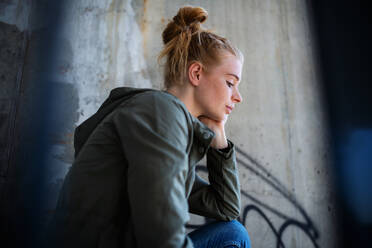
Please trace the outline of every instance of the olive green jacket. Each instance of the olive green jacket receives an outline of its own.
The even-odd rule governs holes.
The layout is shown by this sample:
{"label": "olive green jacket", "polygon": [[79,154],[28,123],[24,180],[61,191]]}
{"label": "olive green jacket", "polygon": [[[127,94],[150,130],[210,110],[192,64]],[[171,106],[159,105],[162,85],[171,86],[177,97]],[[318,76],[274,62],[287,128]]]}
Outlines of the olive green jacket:
{"label": "olive green jacket", "polygon": [[[189,212],[208,217],[226,221],[238,218],[240,210],[240,188],[236,163],[234,145],[229,141],[229,149],[219,150],[209,147],[214,136],[214,132],[190,114],[183,103],[176,97],[163,91],[122,87],[113,90],[109,97],[96,113],[75,130],[75,160],[66,177],[59,198],[54,217],[50,225],[48,242],[54,242],[53,247],[100,247],[104,248],[129,247],[193,247],[192,241],[186,234],[185,224],[189,221]],[[210,185],[195,173],[195,165],[207,154],[207,165]]]}

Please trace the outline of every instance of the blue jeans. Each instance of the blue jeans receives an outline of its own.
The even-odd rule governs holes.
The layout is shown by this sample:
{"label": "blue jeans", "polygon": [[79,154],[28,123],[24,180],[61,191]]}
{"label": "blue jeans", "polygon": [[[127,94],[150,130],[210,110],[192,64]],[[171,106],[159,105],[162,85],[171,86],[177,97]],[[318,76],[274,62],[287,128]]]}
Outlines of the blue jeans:
{"label": "blue jeans", "polygon": [[191,238],[195,248],[250,248],[250,240],[247,232],[244,226],[239,222],[235,220],[231,221],[216,221],[205,225],[198,229],[191,232],[187,235]]}

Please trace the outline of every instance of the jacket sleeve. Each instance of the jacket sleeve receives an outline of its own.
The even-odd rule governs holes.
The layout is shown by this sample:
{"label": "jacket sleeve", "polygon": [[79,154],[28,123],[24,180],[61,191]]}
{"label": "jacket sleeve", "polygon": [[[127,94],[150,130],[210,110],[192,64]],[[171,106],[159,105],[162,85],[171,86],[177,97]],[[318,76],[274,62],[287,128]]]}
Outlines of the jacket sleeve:
{"label": "jacket sleeve", "polygon": [[209,147],[207,154],[207,164],[209,184],[197,175],[190,195],[188,200],[190,208],[190,212],[196,214],[220,220],[230,221],[237,218],[240,213],[240,186],[235,154],[235,149],[234,144],[229,140],[229,149],[223,151]]}
{"label": "jacket sleeve", "polygon": [[185,182],[188,169],[188,157],[187,153],[188,139],[188,128],[186,116],[181,106],[162,96],[148,94],[134,101],[129,102],[117,112],[113,119],[119,135],[128,166],[128,194],[131,211],[131,216],[138,247],[183,247],[192,248],[193,244],[186,234],[185,225],[189,219],[187,200],[185,194]]}

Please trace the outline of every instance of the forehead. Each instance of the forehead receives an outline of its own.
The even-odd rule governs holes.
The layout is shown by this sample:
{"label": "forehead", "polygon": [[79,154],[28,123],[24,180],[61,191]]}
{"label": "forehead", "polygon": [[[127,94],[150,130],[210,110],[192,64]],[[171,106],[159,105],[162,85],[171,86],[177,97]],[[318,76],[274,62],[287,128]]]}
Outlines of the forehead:
{"label": "forehead", "polygon": [[238,77],[237,80],[241,79],[242,64],[241,60],[237,57],[234,55],[229,54],[221,56],[220,60],[221,60],[219,64],[215,67],[215,72],[224,74],[225,75],[234,77],[234,79],[236,75]]}

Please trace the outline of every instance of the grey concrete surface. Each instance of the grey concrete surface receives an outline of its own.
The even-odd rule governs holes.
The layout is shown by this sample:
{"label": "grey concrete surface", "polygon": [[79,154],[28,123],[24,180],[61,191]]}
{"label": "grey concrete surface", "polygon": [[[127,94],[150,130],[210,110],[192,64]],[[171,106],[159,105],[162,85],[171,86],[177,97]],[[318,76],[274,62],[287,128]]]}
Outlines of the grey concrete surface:
{"label": "grey concrete surface", "polygon": [[[311,7],[306,0],[240,0],[230,1],[216,0],[196,1],[166,0],[128,0],[96,1],[76,0],[68,3],[63,30],[59,37],[60,55],[55,66],[54,80],[64,92],[64,113],[68,121],[62,132],[55,135],[54,149],[50,154],[50,169],[48,173],[51,197],[46,209],[53,209],[62,180],[73,160],[73,129],[95,112],[113,88],[120,86],[151,87],[160,89],[162,85],[162,67],[157,64],[157,56],[162,47],[161,34],[168,20],[175,15],[179,7],[188,4],[204,7],[210,14],[204,26],[229,39],[240,48],[246,58],[240,88],[243,100],[230,117],[226,127],[228,137],[236,144],[242,191],[242,212],[240,219],[247,229],[252,241],[252,247],[276,247],[281,239],[285,247],[335,247],[334,202],[328,165],[329,161],[329,141],[326,129],[326,114],[323,108],[320,77],[317,65],[317,49],[314,41],[311,17]],[[0,20],[24,29],[21,19],[1,12]],[[193,216],[190,224],[201,224],[205,219]]]}
{"label": "grey concrete surface", "polygon": [[21,79],[26,47],[27,34],[25,30],[28,26],[28,20],[30,9],[30,2],[21,4],[21,1],[13,0],[5,3],[0,3],[0,83],[0,135],[1,139],[0,144],[0,176],[4,176],[7,174],[8,168],[11,158],[11,154],[14,148],[13,142],[15,133],[16,105],[17,107]]}
{"label": "grey concrete surface", "polygon": [[7,174],[11,152],[13,151],[13,146],[12,141],[14,138],[15,132],[14,128],[16,115],[15,116],[15,111],[20,84],[20,73],[23,62],[24,50],[24,32],[21,32],[16,26],[2,22],[0,22],[0,57],[2,58],[0,62],[0,135],[1,139],[0,144],[0,176],[4,176]]}
{"label": "grey concrete surface", "polygon": [[9,0],[7,1],[2,1],[0,4],[0,22],[3,22],[11,25],[15,25],[19,31],[23,31],[29,28],[29,21],[31,6],[31,1],[13,0]]}

